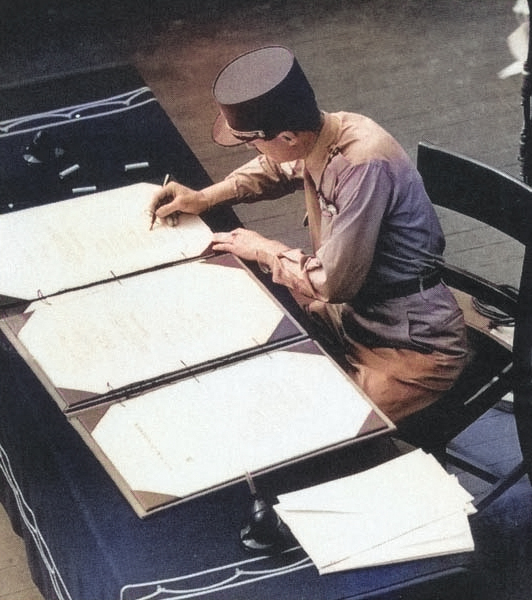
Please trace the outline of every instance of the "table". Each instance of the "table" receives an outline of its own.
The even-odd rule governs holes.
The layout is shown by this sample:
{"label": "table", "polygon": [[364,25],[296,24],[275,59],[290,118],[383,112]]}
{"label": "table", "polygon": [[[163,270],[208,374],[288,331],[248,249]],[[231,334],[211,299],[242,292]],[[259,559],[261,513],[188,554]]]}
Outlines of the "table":
{"label": "table", "polygon": [[[1,344],[0,459],[0,497],[17,532],[24,537],[33,578],[47,600],[121,600],[201,598],[223,600],[276,598],[290,600],[400,598],[408,588],[410,598],[430,598],[435,586],[443,586],[449,597],[461,597],[461,586],[468,584],[473,564],[471,554],[423,560],[320,577],[310,561],[295,543],[278,556],[248,554],[239,544],[239,531],[248,514],[251,500],[247,484],[238,483],[139,520],[102,467],[21,358],[4,339]],[[151,99],[139,107],[143,119],[128,119],[134,109],[99,116],[97,121],[78,118],[55,129],[76,160],[84,158],[81,184],[97,182],[98,189],[118,186],[136,179],[159,181],[163,172],[172,171],[176,178],[193,187],[209,183],[206,174],[157,103]],[[278,494],[373,466],[398,454],[393,441],[387,436],[368,440],[262,476],[255,482],[268,503]],[[2,167],[2,211],[58,200],[71,195],[71,183],[57,177],[57,165],[32,172],[23,159],[7,161],[30,143],[35,130],[0,137],[0,163]],[[95,79],[121,83],[113,94],[138,88],[139,80],[129,68],[116,73],[96,72]],[[237,218],[227,208],[207,216],[216,229],[233,227]],[[98,85],[90,85],[85,76],[77,103],[103,91]],[[125,172],[124,163],[149,158],[149,170]],[[132,147],[143,150],[134,156],[129,153]],[[150,90],[141,92],[149,100]],[[154,131],[158,139],[149,141]]]}
{"label": "table", "polygon": [[[168,173],[195,190],[212,183],[209,177],[144,82],[132,67],[104,69],[55,81],[44,81],[19,89],[0,91],[0,213],[70,198],[76,194],[71,191],[95,188],[101,191],[143,181],[160,184]],[[24,157],[38,134],[46,134],[45,146],[60,150],[58,157],[39,163],[30,163]],[[234,213],[229,208],[215,208],[204,218],[211,227],[215,223],[218,230],[229,230],[241,224]],[[78,170],[64,174],[77,164]]]}

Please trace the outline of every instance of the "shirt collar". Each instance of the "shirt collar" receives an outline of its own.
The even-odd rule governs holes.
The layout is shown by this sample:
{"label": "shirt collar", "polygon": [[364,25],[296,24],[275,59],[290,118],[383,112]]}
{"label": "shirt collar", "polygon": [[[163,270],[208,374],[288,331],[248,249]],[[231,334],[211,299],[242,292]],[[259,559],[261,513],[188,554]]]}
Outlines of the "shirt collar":
{"label": "shirt collar", "polygon": [[335,115],[323,112],[323,124],[317,139],[311,151],[305,160],[305,166],[315,182],[319,181],[322,173],[326,166],[331,153],[336,148],[340,126],[340,121]]}

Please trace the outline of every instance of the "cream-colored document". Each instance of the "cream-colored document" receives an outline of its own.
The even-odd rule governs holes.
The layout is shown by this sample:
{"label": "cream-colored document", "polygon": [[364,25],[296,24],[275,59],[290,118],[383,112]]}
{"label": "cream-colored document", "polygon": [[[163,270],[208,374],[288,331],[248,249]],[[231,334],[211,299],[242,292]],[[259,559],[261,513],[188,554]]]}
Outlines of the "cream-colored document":
{"label": "cream-colored document", "polygon": [[[178,370],[185,370],[203,362],[266,345],[281,323],[287,321],[283,310],[233,257],[227,257],[225,265],[214,259],[201,259],[66,293],[30,303],[21,314],[14,317],[13,323],[7,318],[4,328],[9,332],[20,322],[20,328],[13,337],[16,347],[30,357],[56,390],[76,390],[87,395],[100,395],[124,386]],[[299,330],[289,323],[287,335],[297,334]]]}
{"label": "cream-colored document", "polygon": [[208,249],[212,239],[212,231],[198,216],[181,214],[178,227],[167,227],[158,223],[150,230],[149,202],[158,186],[146,182],[133,185],[6,214],[0,216],[0,243],[2,259],[0,267],[0,295],[28,300],[159,265],[201,255]]}
{"label": "cream-colored document", "polygon": [[111,405],[91,433],[92,440],[132,490],[157,493],[182,498],[245,476],[245,472],[256,472],[352,440],[361,434],[373,408],[358,390],[326,355],[305,351],[308,344],[301,347],[296,345],[287,349],[270,352],[157,389],[139,397]]}
{"label": "cream-colored document", "polygon": [[364,472],[281,496],[275,509],[310,556],[321,573],[472,550],[474,546],[467,516],[473,512],[471,495],[462,488],[454,477],[448,475],[434,457],[419,449]]}

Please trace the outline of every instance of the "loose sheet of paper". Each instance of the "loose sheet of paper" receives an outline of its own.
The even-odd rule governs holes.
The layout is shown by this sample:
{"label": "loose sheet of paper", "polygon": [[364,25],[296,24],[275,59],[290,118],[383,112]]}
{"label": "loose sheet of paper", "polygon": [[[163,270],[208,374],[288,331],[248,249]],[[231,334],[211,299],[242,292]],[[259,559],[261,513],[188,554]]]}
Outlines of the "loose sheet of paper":
{"label": "loose sheet of paper", "polygon": [[212,239],[212,231],[199,217],[192,215],[180,215],[178,227],[168,227],[158,224],[150,231],[149,201],[159,186],[141,183],[125,187],[7,214],[0,215],[0,237],[2,260],[0,267],[0,294],[17,298],[32,299],[79,286],[181,259],[198,256],[207,249]]}
{"label": "loose sheet of paper", "polygon": [[183,497],[264,468],[356,438],[373,408],[327,356],[286,350],[277,350],[179,382],[111,406],[92,433],[92,437],[132,490],[156,492]]}
{"label": "loose sheet of paper", "polygon": [[64,294],[30,304],[25,312],[30,317],[18,334],[18,340],[37,363],[55,387],[102,394],[119,387],[161,375],[265,344],[284,317],[284,312],[243,268],[225,267],[203,259]]}
{"label": "loose sheet of paper", "polygon": [[467,516],[463,511],[443,518],[419,528],[408,532],[396,538],[385,542],[379,545],[357,553],[345,559],[319,569],[321,574],[331,573],[346,570],[400,562],[437,556],[458,552],[466,552],[474,550],[474,544]]}
{"label": "loose sheet of paper", "polygon": [[[417,450],[362,473],[281,496],[275,508],[322,573],[431,555],[471,550],[473,543],[466,515],[473,511],[471,505],[472,497],[459,485],[454,477],[449,476],[433,457]],[[449,527],[449,537],[442,532]]]}

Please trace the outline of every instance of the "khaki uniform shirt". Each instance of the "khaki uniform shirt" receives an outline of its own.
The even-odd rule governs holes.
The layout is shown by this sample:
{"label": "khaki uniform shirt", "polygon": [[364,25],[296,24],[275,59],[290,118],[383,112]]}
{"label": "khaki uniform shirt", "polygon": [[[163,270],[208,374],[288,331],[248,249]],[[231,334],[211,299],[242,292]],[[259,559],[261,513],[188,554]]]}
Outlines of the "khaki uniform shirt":
{"label": "khaki uniform shirt", "polygon": [[274,280],[310,298],[325,304],[337,330],[345,340],[351,338],[365,345],[409,348],[425,352],[436,350],[451,354],[464,354],[466,349],[463,315],[451,293],[443,283],[407,296],[381,299],[380,290],[393,288],[394,284],[421,276],[437,269],[443,262],[444,238],[436,213],[426,193],[420,176],[409,157],[394,138],[369,118],[353,113],[324,113],[324,123],[315,146],[305,160],[277,165],[262,155],[230,174],[227,178],[233,182],[235,201],[242,202],[276,198],[304,187],[313,253],[309,255],[298,249],[290,249],[269,257],[259,252],[258,261],[270,266]]}

